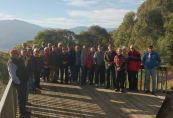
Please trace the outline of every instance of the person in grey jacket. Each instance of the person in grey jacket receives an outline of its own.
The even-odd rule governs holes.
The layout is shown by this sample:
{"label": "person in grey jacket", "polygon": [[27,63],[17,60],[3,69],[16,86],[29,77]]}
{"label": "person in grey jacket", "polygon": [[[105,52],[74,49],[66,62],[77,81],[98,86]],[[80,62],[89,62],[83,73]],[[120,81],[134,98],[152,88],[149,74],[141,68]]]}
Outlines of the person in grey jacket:
{"label": "person in grey jacket", "polygon": [[95,52],[93,59],[94,57],[94,63],[96,64],[95,69],[95,86],[98,87],[99,83],[99,77],[100,79],[100,83],[102,87],[104,87],[105,79],[105,68],[104,55],[104,51],[103,53],[102,48],[99,44],[98,49],[98,50],[99,51]]}
{"label": "person in grey jacket", "polygon": [[86,46],[87,45],[83,45],[83,48],[81,54],[81,64],[82,74],[81,81],[81,85],[85,85],[86,84],[87,70],[86,63],[86,59],[88,52],[88,50]]}

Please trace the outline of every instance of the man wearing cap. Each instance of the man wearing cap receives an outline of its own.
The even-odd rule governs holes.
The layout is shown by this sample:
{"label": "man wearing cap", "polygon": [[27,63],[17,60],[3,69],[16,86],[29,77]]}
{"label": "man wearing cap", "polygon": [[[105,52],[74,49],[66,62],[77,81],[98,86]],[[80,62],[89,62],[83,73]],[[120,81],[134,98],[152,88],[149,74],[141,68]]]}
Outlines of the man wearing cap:
{"label": "man wearing cap", "polygon": [[28,112],[27,112],[25,107],[26,103],[26,88],[27,90],[26,81],[27,77],[26,76],[27,74],[24,63],[19,58],[19,54],[21,53],[17,50],[14,49],[10,51],[10,58],[8,62],[8,71],[11,79],[12,79],[14,87],[16,88],[18,99],[19,109],[20,117],[23,118],[27,116],[28,114]]}
{"label": "man wearing cap", "polygon": [[142,63],[144,65],[146,76],[146,82],[145,86],[146,90],[146,93],[149,93],[150,91],[150,74],[152,77],[152,94],[155,95],[156,89],[155,91],[156,83],[156,69],[160,66],[161,62],[160,56],[154,51],[153,50],[153,46],[149,46],[148,49],[147,54],[146,52],[143,58]]}

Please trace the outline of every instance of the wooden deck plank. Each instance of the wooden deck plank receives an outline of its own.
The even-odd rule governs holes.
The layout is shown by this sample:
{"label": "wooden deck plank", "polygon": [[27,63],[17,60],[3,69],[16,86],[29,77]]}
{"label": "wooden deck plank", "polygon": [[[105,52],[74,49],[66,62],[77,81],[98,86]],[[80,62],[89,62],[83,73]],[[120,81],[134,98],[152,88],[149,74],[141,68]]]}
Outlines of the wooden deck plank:
{"label": "wooden deck plank", "polygon": [[29,101],[30,101],[32,105],[27,107],[32,113],[31,118],[140,118],[154,118],[158,111],[163,101],[164,97],[164,95],[154,96],[149,94],[139,93],[134,93],[130,92],[124,93],[116,93],[112,90],[97,88],[96,88],[92,86],[84,86],[84,87],[72,85],[55,84],[47,83],[41,83],[43,90],[41,90],[41,94],[30,94]]}

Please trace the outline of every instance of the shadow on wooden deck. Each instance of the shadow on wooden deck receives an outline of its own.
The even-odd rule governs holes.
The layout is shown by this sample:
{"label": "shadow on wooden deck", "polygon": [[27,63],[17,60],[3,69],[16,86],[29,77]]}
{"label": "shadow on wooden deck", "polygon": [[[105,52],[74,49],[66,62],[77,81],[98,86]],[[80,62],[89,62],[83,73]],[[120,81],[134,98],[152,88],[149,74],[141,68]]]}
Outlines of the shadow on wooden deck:
{"label": "shadow on wooden deck", "polygon": [[26,107],[32,112],[31,118],[79,118],[129,118],[154,118],[156,115],[163,101],[164,97],[165,96],[161,94],[157,96],[149,95],[151,94],[137,93],[128,92],[126,93],[116,93],[112,90],[97,88],[96,88],[92,86],[83,86],[85,87],[80,86],[70,85],[58,84],[42,83],[42,86],[43,90],[41,90],[41,94],[31,94],[29,100],[32,105]]}

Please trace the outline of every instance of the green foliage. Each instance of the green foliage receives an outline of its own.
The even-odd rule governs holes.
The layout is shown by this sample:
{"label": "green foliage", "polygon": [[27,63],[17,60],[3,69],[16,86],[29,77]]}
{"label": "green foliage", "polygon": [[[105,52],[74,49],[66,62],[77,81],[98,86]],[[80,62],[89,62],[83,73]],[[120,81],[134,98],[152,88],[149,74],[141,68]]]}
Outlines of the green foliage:
{"label": "green foliage", "polygon": [[75,34],[72,32],[68,30],[46,30],[42,32],[40,32],[35,36],[35,40],[33,42],[29,41],[31,42],[27,42],[32,45],[33,44],[37,44],[41,45],[41,42],[50,43],[56,45],[57,45],[58,42],[61,42],[65,45],[69,43],[74,44]]}
{"label": "green foliage", "polygon": [[172,64],[173,66],[173,62],[170,60],[173,60],[173,19],[173,0],[146,0],[138,9],[137,14],[130,12],[126,14],[122,23],[117,30],[111,33],[111,35],[114,41],[115,47],[119,47],[123,45],[129,47],[130,43],[134,43],[137,49],[143,54],[145,53],[148,46],[152,44],[153,45],[154,45],[156,51],[158,51],[162,58],[163,62],[163,64]]}
{"label": "green foliage", "polygon": [[97,48],[98,45],[102,45],[104,50],[107,48],[108,44],[114,43],[113,42],[113,40],[112,40],[110,35],[105,29],[101,27],[96,25],[97,26],[92,26],[88,29],[89,30],[85,32],[81,32],[78,36],[77,34],[76,39],[75,41],[77,45],[78,43],[81,46],[85,44],[86,45],[89,47],[93,47]]}
{"label": "green foliage", "polygon": [[6,84],[7,84],[9,76],[8,75],[7,64],[8,58],[9,60],[9,55],[6,53],[0,52],[0,81],[1,81]]}

